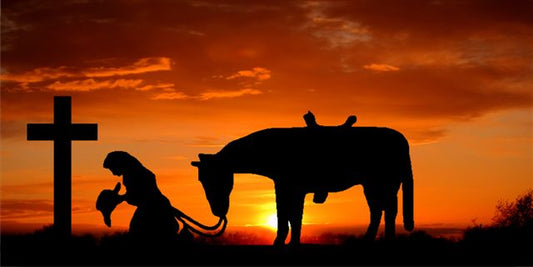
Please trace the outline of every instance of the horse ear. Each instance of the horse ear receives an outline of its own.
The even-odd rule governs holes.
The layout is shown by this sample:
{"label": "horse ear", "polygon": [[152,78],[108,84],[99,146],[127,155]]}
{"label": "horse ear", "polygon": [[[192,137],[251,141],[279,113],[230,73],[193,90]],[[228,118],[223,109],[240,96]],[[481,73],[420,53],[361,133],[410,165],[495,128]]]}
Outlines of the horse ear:
{"label": "horse ear", "polygon": [[201,166],[200,165],[200,162],[198,161],[195,161],[191,162],[191,165],[197,167]]}
{"label": "horse ear", "polygon": [[213,158],[215,156],[212,154],[206,154],[200,153],[198,156],[200,160],[201,161],[205,161]]}

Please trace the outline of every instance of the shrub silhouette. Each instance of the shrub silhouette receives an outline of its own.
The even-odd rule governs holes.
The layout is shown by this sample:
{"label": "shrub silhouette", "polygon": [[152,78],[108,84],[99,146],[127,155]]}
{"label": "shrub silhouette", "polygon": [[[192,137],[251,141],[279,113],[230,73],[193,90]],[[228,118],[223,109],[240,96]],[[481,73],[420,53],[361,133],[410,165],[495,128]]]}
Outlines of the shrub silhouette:
{"label": "shrub silhouette", "polygon": [[507,244],[517,245],[527,243],[533,240],[533,189],[530,189],[525,193],[517,197],[515,201],[500,201],[496,206],[496,215],[493,217],[492,224],[488,226],[484,226],[480,224],[466,229],[464,233],[463,241],[477,243],[486,242],[490,243],[503,241]]}
{"label": "shrub silhouette", "polygon": [[494,226],[499,227],[509,227],[528,228],[533,227],[533,189],[529,189],[527,192],[517,198],[514,202],[502,201],[499,202],[496,207],[497,209],[497,214],[494,216],[493,221]]}

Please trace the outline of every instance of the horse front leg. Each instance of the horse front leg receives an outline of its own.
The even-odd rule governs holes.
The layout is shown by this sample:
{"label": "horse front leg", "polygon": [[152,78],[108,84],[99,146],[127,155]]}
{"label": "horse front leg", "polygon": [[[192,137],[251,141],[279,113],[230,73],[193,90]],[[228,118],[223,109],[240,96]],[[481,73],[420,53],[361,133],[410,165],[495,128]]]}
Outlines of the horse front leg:
{"label": "horse front leg", "polygon": [[274,246],[283,246],[287,237],[289,230],[289,211],[288,206],[289,200],[287,194],[284,192],[286,191],[282,186],[275,182],[276,205],[277,213],[277,234],[274,242]]}
{"label": "horse front leg", "polygon": [[281,214],[280,213],[278,208],[277,218],[278,216],[277,229],[277,233],[276,237],[274,241],[274,246],[283,246],[288,235],[289,229],[288,220],[288,216]]}
{"label": "horse front leg", "polygon": [[379,227],[382,215],[382,211],[380,208],[370,207],[370,222],[364,237],[365,241],[366,240],[372,241],[375,240]]}

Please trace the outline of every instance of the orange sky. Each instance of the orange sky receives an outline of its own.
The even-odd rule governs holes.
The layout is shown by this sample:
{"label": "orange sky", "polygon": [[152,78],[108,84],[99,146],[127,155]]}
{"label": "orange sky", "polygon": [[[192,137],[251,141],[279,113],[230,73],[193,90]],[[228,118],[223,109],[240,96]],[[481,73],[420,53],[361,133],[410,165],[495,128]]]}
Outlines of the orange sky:
{"label": "orange sky", "polygon": [[[479,1],[169,1],[2,1],[1,128],[1,222],[3,230],[38,227],[52,222],[53,142],[26,141],[26,124],[52,122],[54,95],[72,95],[73,123],[98,123],[99,140],[73,142],[73,230],[99,227],[107,231],[127,227],[134,208],[123,203],[113,214],[113,228],[106,230],[94,204],[100,190],[113,187],[119,179],[101,166],[106,154],[114,150],[127,150],[156,174],[159,187],[176,207],[206,223],[216,223],[216,218],[211,215],[194,167],[189,165],[201,153],[215,153],[231,140],[265,128],[305,126],[302,115],[311,110],[321,125],[342,124],[348,115],[356,114],[358,126],[384,126],[399,129],[410,141],[415,183],[415,223],[419,226],[461,226],[490,222],[499,199],[511,200],[533,186],[533,64],[533,20],[528,12],[533,8],[531,1]],[[236,174],[229,215],[229,227],[264,225],[275,211],[273,182],[265,177]],[[368,224],[369,216],[361,186],[343,192],[331,194],[324,205],[313,204],[308,195],[304,212],[304,224],[330,227]],[[401,211],[397,223],[401,226]]]}

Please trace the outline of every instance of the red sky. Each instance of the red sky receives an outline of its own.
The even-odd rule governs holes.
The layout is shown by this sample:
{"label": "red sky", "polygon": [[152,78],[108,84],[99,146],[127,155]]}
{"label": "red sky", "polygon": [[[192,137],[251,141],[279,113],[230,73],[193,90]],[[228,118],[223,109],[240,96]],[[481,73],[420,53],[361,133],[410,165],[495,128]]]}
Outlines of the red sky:
{"label": "red sky", "polygon": [[[73,142],[73,221],[75,231],[84,227],[102,227],[103,221],[93,206],[98,193],[121,180],[101,166],[106,154],[114,150],[127,150],[156,174],[159,187],[175,206],[207,223],[216,221],[210,212],[194,167],[189,165],[201,153],[215,153],[231,140],[265,128],[305,126],[302,115],[311,110],[321,125],[342,124],[348,115],[356,114],[358,126],[383,126],[398,129],[410,141],[415,183],[415,224],[420,225],[471,225],[472,221],[489,224],[499,200],[511,200],[533,186],[533,60],[533,1],[152,1],[74,1],[1,1],[1,221],[3,229],[17,229],[29,224],[40,226],[52,222],[53,142],[26,141],[26,124],[53,121],[53,95],[71,95],[73,104],[73,123],[98,123],[100,140]],[[273,183],[265,177],[237,174],[228,217],[231,227],[265,224],[275,209]],[[331,194],[326,204],[316,205],[308,198],[304,213],[304,223],[329,227],[367,224],[370,216],[359,185],[344,192]],[[122,204],[113,215],[115,229],[127,227],[134,208]],[[401,211],[397,223],[401,225]]]}

